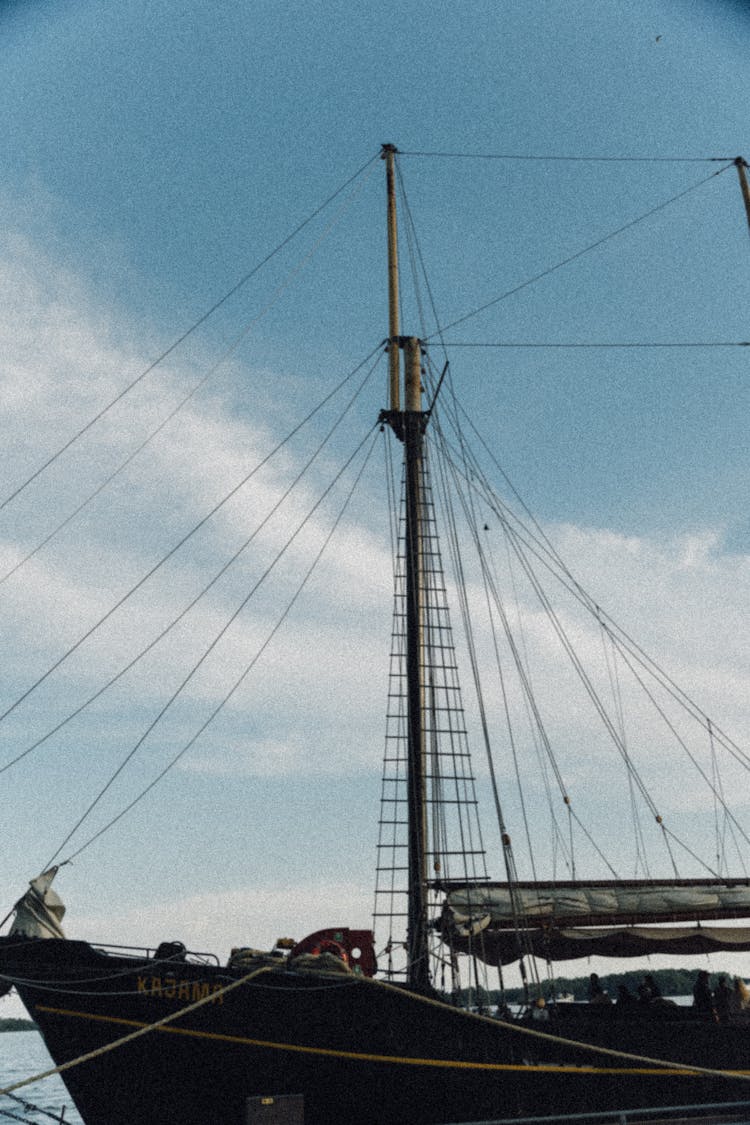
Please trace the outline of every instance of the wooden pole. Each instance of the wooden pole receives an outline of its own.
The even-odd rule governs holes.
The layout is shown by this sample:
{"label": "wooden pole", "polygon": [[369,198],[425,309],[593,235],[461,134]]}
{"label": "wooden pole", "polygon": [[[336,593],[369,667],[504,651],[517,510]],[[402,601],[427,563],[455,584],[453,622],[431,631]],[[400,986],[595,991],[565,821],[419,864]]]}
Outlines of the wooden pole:
{"label": "wooden pole", "polygon": [[389,407],[391,411],[400,411],[400,350],[398,250],[397,219],[395,184],[395,155],[397,151],[395,145],[387,144],[382,147],[381,156],[386,162],[387,196],[388,271],[389,339]]}

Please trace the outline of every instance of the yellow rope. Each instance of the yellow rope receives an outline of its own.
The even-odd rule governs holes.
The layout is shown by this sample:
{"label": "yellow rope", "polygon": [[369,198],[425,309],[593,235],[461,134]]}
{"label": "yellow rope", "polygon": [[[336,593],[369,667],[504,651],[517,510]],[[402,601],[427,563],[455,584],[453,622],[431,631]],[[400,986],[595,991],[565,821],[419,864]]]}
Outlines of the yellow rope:
{"label": "yellow rope", "polygon": [[215,1002],[217,997],[225,995],[261,974],[272,971],[272,966],[263,966],[212,992],[191,1004],[172,1013],[151,1024],[140,1027],[135,1031],[115,1041],[60,1065],[0,1089],[0,1095],[8,1094],[26,1086],[72,1068],[115,1049],[171,1022],[211,1002]]}
{"label": "yellow rope", "polygon": [[[693,1076],[699,1069],[676,1064],[675,1069],[666,1071],[654,1068],[602,1067],[550,1063],[536,1064],[516,1064],[481,1062],[467,1060],[402,1057],[278,1042],[178,1027],[168,1027],[166,1033],[273,1050],[343,1059],[351,1061],[384,1063],[388,1065],[509,1072],[535,1073],[540,1072],[589,1074],[665,1074],[686,1077]],[[141,1027],[137,1022],[120,1017],[101,1016],[83,1012],[39,1006],[41,1010],[60,1015],[87,1020]],[[750,1077],[750,1071],[718,1072],[723,1077]]]}
{"label": "yellow rope", "polygon": [[[242,1043],[259,1047],[360,1061],[371,1061],[398,1065],[494,1071],[510,1071],[594,1074],[599,1073],[620,1074],[634,1072],[632,1068],[604,1068],[549,1064],[540,1064],[535,1066],[440,1059],[401,1058],[392,1056],[349,1052],[326,1048],[259,1040],[180,1028],[169,1028],[170,1033]],[[545,1032],[455,1008],[435,999],[412,993],[410,999],[467,1018],[555,1044],[593,1052],[639,1064],[648,1068],[635,1073],[661,1073],[686,1076],[699,1075],[729,1079],[750,1080],[750,1073],[746,1071],[727,1071],[689,1065],[662,1059],[656,1059],[565,1038]],[[275,966],[263,966],[150,1024],[138,1026],[136,1030],[112,1042],[69,1061],[0,1089],[0,1095],[5,1095],[96,1058],[153,1031],[163,1028],[184,1016],[244,985],[261,974],[278,971]],[[382,981],[364,977],[354,979],[359,983],[404,995],[403,989]],[[115,1017],[106,1017],[49,1008],[62,1014],[128,1025],[131,1021]]]}
{"label": "yellow rope", "polygon": [[[750,1073],[746,1072],[717,1070],[667,1060],[651,1058],[592,1044],[580,1042],[553,1034],[479,1014],[451,1008],[466,1018],[485,1022],[495,1027],[500,1026],[508,1030],[559,1045],[595,1052],[616,1058],[666,1069],[705,1075],[714,1077],[750,1079]],[[416,994],[412,994],[412,999],[443,1009],[449,1007],[444,1002]],[[378,981],[373,978],[365,978],[369,984],[397,992],[402,992],[400,988],[383,981]]]}

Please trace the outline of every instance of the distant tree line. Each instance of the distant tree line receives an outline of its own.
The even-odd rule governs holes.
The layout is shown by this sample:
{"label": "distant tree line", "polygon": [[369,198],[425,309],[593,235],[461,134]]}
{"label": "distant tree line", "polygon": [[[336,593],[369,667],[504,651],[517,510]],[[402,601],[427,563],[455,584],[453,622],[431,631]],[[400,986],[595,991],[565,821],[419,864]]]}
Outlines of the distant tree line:
{"label": "distant tree line", "polygon": [[[653,969],[650,973],[664,996],[691,996],[693,988],[699,969]],[[481,1006],[497,1005],[503,1003],[520,1003],[525,999],[524,991],[521,987],[505,989],[504,995],[501,989],[462,989],[458,995],[459,1003]],[[558,977],[554,982],[544,981],[541,986],[541,993],[547,1000],[571,994],[576,1001],[587,1001],[589,980],[588,976],[574,978]],[[641,971],[629,971],[624,973],[600,974],[601,986],[613,1000],[617,998],[618,988],[623,983],[635,996],[645,974]],[[710,975],[710,988],[715,989],[719,976],[723,975],[731,982],[735,974],[718,972]],[[529,994],[533,999],[538,995],[537,986],[530,982]]]}
{"label": "distant tree line", "polygon": [[37,1025],[32,1021],[22,1018],[2,1018],[0,1021],[0,1032],[7,1031],[16,1031],[37,1030]]}

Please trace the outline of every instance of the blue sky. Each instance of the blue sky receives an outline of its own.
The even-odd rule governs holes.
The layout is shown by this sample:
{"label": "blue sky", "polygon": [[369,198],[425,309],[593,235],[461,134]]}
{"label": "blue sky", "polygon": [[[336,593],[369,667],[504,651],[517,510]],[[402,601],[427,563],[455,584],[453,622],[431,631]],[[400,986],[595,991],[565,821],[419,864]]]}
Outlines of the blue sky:
{"label": "blue sky", "polygon": [[[2,77],[9,156],[6,203],[42,241],[59,241],[61,260],[134,318],[147,356],[185,327],[386,139],[405,150],[500,151],[536,154],[735,156],[743,147],[745,12],[735,4],[499,3],[444,6],[437,20],[430,5],[390,6],[252,3],[241,17],[235,5],[121,4],[103,20],[97,5],[82,3],[67,8],[38,2],[5,6],[8,43]],[[474,238],[461,265],[451,261],[455,289],[439,294],[448,320],[687,187],[693,170],[682,165],[440,165],[412,161],[404,172],[448,216],[460,190],[468,199],[427,246],[436,273],[458,238]],[[721,292],[722,319],[710,318],[713,339],[734,327],[743,308],[741,224],[720,230],[727,247],[708,264],[703,245],[680,246],[683,223],[701,228],[740,201],[730,173],[718,184],[656,221],[465,326],[460,339],[521,335],[580,340],[595,326],[604,338],[677,339],[700,324],[707,291]],[[572,492],[591,519],[603,503],[613,515],[620,500],[595,472],[584,490],[551,418],[562,415],[599,432],[600,456],[632,473],[632,431],[640,429],[638,487],[650,476],[655,494],[674,487],[663,466],[658,413],[679,400],[687,448],[673,450],[688,468],[699,444],[709,472],[723,456],[712,421],[719,417],[723,441],[741,448],[742,434],[726,427],[741,387],[725,395],[699,357],[688,357],[690,391],[663,373],[660,357],[636,356],[641,371],[634,377],[631,357],[493,356],[492,386],[522,414],[515,433],[534,425],[538,443],[552,445],[561,505]],[[367,280],[350,305],[336,303],[320,324],[332,343],[357,330],[357,340],[373,338],[370,277],[381,251],[378,213],[370,196],[351,218],[367,258]],[[268,329],[255,347],[291,348],[299,336],[280,310]],[[716,496],[695,480],[690,502],[697,520],[715,510]],[[605,363],[610,395],[599,416],[596,371]],[[657,235],[668,250],[662,263],[639,264]],[[611,294],[598,289],[603,270],[624,274]],[[646,393],[657,433],[642,428]],[[605,423],[615,410],[624,449]],[[741,496],[725,478],[720,495]],[[546,472],[537,495],[550,497]],[[319,304],[323,294],[313,287],[307,299]],[[696,164],[695,181],[712,169]],[[704,381],[708,398],[692,388]],[[649,518],[640,504],[633,516]]]}
{"label": "blue sky", "polygon": [[[435,3],[295,2],[60,4],[29,0],[0,4],[3,177],[0,185],[4,450],[0,454],[4,495],[139,373],[388,141],[403,151],[566,156],[750,158],[746,106],[750,16],[743,4],[703,0],[547,0]],[[370,911],[390,606],[384,529],[363,524],[376,482],[373,473],[327,570],[335,595],[316,584],[252,691],[238,698],[223,724],[134,814],[66,870],[60,891],[70,904],[70,932],[105,940],[180,937],[195,945],[255,944],[341,916],[366,925]],[[456,350],[450,352],[454,383],[526,499],[601,601],[747,733],[747,627],[749,576],[748,352],[742,349]],[[386,336],[382,165],[376,161],[367,179],[235,296],[74,450],[0,515],[0,548],[11,565],[85,495],[246,329],[239,348],[140,459],[77,521],[0,588],[0,618],[7,648],[4,707],[221,495],[249,461]],[[731,168],[658,213],[447,333],[454,343],[694,342],[748,339],[749,241],[735,170]],[[456,160],[403,155],[401,165],[442,325],[451,323],[708,178],[722,164]],[[21,826],[6,847],[0,889],[8,905],[56,847],[114,761],[136,737],[151,701],[175,684],[187,636],[63,735],[2,778]],[[118,620],[5,723],[3,753],[10,757],[91,689],[98,671],[113,667],[197,588],[201,568],[236,541],[246,513],[237,503],[183,564],[144,592],[126,623]],[[152,774],[218,688],[217,667],[134,772],[131,793]],[[381,377],[355,415],[362,425],[383,406]],[[281,488],[282,471],[271,468],[252,494],[258,503]],[[236,638],[221,671],[241,666],[242,642]],[[199,624],[207,637],[221,615],[215,604]],[[266,302],[300,265],[299,273],[261,318]],[[342,667],[331,657],[340,629],[346,637]],[[624,595],[625,578],[644,596],[642,607]],[[286,464],[305,455],[300,441]]]}

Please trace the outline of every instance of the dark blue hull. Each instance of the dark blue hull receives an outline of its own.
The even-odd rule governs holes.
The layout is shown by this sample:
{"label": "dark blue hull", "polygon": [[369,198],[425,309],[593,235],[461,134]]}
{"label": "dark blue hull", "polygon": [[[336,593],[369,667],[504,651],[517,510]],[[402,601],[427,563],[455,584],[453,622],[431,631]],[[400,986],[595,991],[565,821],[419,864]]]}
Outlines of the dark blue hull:
{"label": "dark blue hull", "polygon": [[[716,1103],[750,1099],[750,1081],[681,1072],[583,1050],[546,1036],[562,1036],[640,1055],[750,1074],[750,1028],[701,1023],[678,1011],[662,1019],[618,1016],[617,1010],[569,1009],[567,1018],[541,1024],[511,1025],[469,1014],[442,1003],[361,977],[271,969],[222,995],[219,990],[243,976],[215,966],[103,953],[81,942],[0,938],[0,973],[13,980],[57,1065],[93,1051],[96,1057],[63,1073],[63,1079],[87,1125],[244,1125],[248,1097],[303,1094],[306,1125],[433,1125],[501,1117],[550,1115],[624,1108]],[[102,1048],[200,1000],[194,1010],[109,1052]]]}

